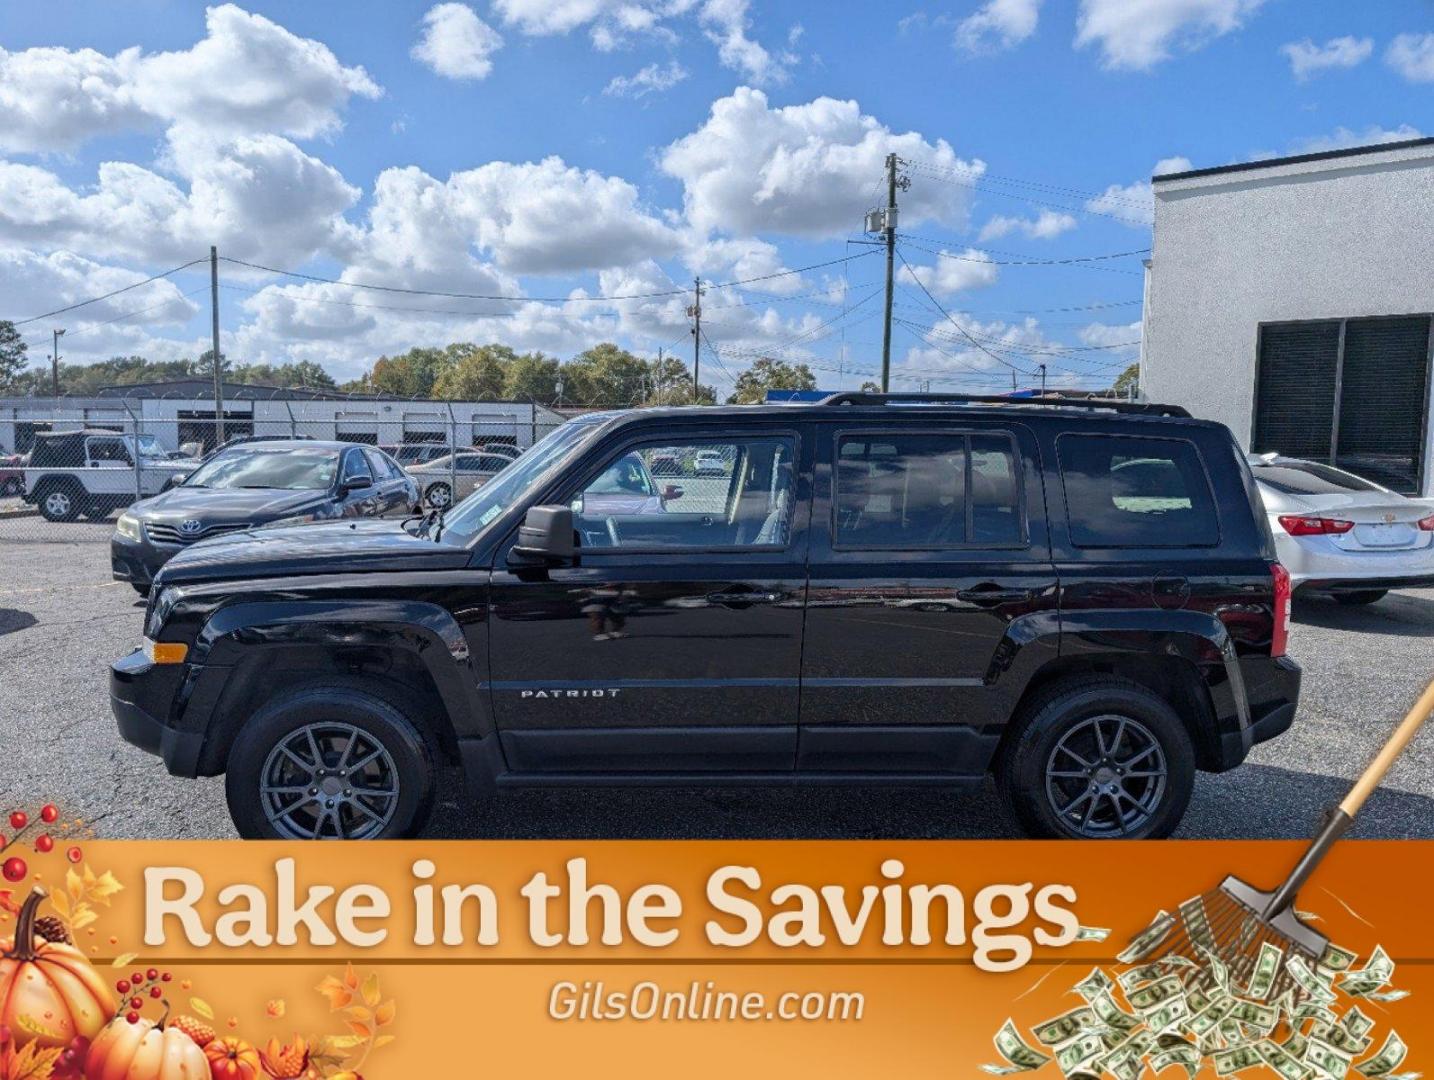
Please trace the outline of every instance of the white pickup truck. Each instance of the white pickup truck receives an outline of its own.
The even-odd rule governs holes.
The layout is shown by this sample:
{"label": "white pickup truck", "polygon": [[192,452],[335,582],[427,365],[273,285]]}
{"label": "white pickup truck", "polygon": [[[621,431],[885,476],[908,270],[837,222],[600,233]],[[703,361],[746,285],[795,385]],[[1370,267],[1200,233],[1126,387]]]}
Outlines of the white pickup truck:
{"label": "white pickup truck", "polygon": [[136,461],[136,437],[105,430],[83,430],[37,434],[25,476],[24,501],[36,506],[43,517],[54,522],[70,522],[82,516],[100,520],[114,510],[160,492],[192,471],[197,462],[190,458],[176,458],[167,453],[153,435],[138,435],[138,465]]}

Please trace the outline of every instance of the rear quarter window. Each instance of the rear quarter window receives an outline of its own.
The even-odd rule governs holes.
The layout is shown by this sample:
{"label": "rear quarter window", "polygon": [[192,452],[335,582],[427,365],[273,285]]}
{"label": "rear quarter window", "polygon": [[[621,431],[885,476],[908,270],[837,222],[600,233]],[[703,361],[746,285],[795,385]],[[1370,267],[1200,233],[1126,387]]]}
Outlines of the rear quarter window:
{"label": "rear quarter window", "polygon": [[1205,547],[1219,544],[1219,525],[1209,479],[1197,448],[1192,442],[1180,439],[1065,434],[1057,439],[1058,458],[1067,502],[1071,543],[1083,548]]}

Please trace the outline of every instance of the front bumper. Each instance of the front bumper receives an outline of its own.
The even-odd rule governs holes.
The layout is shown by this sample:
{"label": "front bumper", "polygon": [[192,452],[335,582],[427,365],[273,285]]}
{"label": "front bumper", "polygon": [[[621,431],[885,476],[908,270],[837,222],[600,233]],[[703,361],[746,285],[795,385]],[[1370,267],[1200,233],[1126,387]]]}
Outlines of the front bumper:
{"label": "front bumper", "polygon": [[146,540],[134,541],[117,533],[112,536],[111,547],[112,576],[114,580],[127,582],[141,586],[149,586],[161,567],[174,555],[184,548],[176,546],[163,546],[155,545]]}
{"label": "front bumper", "polygon": [[154,665],[147,660],[142,650],[137,649],[111,665],[110,686],[111,709],[121,736],[125,741],[163,759],[167,769],[173,775],[191,777],[199,776],[199,764],[204,742],[203,733],[180,730],[167,721],[170,703],[174,701],[187,665]]}

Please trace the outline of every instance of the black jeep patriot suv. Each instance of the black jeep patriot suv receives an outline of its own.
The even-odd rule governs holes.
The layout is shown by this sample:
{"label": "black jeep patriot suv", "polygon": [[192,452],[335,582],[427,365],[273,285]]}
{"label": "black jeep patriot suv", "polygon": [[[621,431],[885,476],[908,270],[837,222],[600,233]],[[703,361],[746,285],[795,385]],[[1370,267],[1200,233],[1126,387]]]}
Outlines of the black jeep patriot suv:
{"label": "black jeep patriot suv", "polygon": [[1029,400],[842,394],[815,405],[655,409],[584,416],[558,428],[444,517],[269,528],[198,543],[172,559],[157,577],[146,614],[144,647],[112,666],[112,703],[121,734],[183,776],[226,774],[229,810],[244,837],[370,838],[412,835],[426,821],[438,766],[459,762],[477,793],[511,785],[979,784],[988,771],[1015,821],[1034,837],[1164,837],[1181,821],[1197,770],[1224,771],[1292,724],[1301,671],[1285,654],[1290,592],[1244,459],[1228,429],[1173,407],[1068,399]]}

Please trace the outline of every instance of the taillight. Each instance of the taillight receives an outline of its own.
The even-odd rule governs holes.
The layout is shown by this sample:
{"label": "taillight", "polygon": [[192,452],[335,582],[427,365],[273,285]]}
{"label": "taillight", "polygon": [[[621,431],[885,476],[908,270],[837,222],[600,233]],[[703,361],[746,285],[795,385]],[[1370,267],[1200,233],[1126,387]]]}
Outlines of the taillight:
{"label": "taillight", "polygon": [[1287,533],[1293,536],[1340,534],[1349,532],[1355,526],[1352,521],[1295,515],[1281,515],[1278,520]]}
{"label": "taillight", "polygon": [[1271,573],[1273,581],[1273,602],[1272,606],[1273,624],[1271,639],[1271,657],[1280,657],[1286,655],[1291,616],[1292,590],[1289,572],[1281,563],[1271,563]]}
{"label": "taillight", "polygon": [[1434,532],[1434,513],[1416,522],[1417,526],[1420,530]]}

